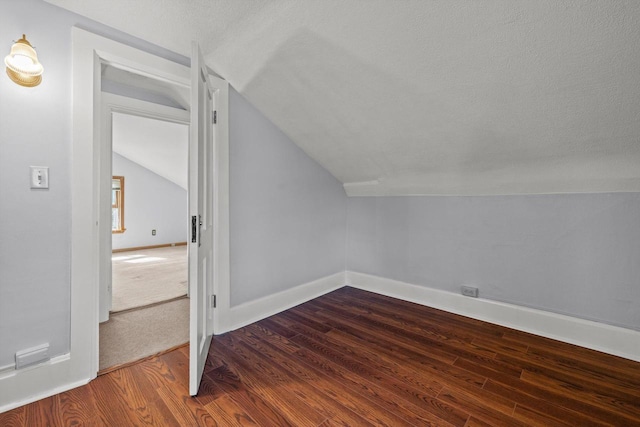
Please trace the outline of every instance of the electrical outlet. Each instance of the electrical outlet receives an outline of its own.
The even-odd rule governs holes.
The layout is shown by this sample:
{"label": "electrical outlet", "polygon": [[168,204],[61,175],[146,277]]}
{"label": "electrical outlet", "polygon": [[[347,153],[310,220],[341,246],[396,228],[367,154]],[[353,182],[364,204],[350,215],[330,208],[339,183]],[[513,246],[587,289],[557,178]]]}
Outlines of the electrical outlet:
{"label": "electrical outlet", "polygon": [[477,287],[465,286],[461,286],[461,291],[462,295],[477,298],[478,296],[478,289]]}
{"label": "electrical outlet", "polygon": [[156,231],[154,228],[151,233],[153,237],[154,236],[156,235]]}

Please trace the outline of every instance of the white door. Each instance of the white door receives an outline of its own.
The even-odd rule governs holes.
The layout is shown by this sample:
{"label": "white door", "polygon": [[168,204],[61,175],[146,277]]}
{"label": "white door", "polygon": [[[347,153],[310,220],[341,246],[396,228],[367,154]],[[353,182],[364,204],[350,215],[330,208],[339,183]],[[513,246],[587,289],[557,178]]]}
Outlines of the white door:
{"label": "white door", "polygon": [[191,395],[197,395],[213,332],[213,308],[214,304],[213,237],[213,190],[215,134],[213,127],[213,118],[215,95],[209,82],[209,75],[198,45],[195,41],[192,45],[191,74],[191,121],[189,151],[189,217],[191,231],[189,247],[190,338],[190,346],[189,387]]}

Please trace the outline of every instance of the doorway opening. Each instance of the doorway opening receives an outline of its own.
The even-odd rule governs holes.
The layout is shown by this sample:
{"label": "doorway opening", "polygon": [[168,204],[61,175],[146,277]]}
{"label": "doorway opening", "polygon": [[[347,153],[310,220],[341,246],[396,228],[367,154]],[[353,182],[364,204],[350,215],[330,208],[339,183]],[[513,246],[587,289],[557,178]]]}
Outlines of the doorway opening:
{"label": "doorway opening", "polygon": [[138,308],[186,296],[188,287],[187,252],[188,231],[188,155],[189,127],[185,124],[122,113],[114,112],[112,120],[112,278],[111,313]]}
{"label": "doorway opening", "polygon": [[[188,174],[189,125],[185,118],[176,120],[187,110],[107,93],[102,93],[108,104],[103,115],[104,139],[110,149],[110,203],[111,232],[108,250],[103,251],[101,262],[110,273],[103,304],[109,312],[99,327],[99,372],[104,373],[152,355],[186,344],[189,340],[188,249]],[[105,70],[102,75],[117,76],[120,85],[129,84],[137,88],[137,95],[163,92],[163,87],[158,88],[137,76],[132,79],[121,70],[116,73]],[[175,110],[176,116],[170,118],[158,113],[158,108]],[[113,88],[113,83],[107,83],[106,88]]]}
{"label": "doorway opening", "polygon": [[[189,91],[197,79],[195,70],[202,74],[201,67],[188,67],[75,27],[72,29],[73,83],[73,139],[71,229],[71,306],[69,356],[58,363],[47,365],[45,376],[55,385],[86,383],[97,376],[99,363],[99,323],[107,319],[111,300],[104,297],[110,290],[107,285],[111,283],[111,168],[111,147],[106,147],[104,132],[110,132],[110,128],[101,125],[105,112],[125,111],[147,117],[146,104],[154,106],[155,110],[162,110],[163,102],[151,103],[158,98],[156,94],[143,93],[139,96],[132,96],[139,91],[116,84],[107,89],[100,69],[106,65],[182,89],[195,95],[186,97],[189,106],[198,104],[196,92]],[[208,272],[213,275],[213,289],[206,289],[215,293],[215,298],[196,292],[200,287],[198,281],[192,279],[195,268],[189,268],[190,303],[190,342],[198,344],[197,325],[205,324],[210,327],[207,332],[223,333],[231,329],[233,323],[230,317],[229,204],[229,154],[228,83],[213,75],[211,82],[216,101],[217,121],[215,128],[215,145],[207,152],[213,154],[214,164],[210,169],[215,177],[212,190],[214,219],[212,231],[218,238],[212,239],[213,269]],[[190,353],[190,389],[196,392],[204,361],[204,353],[194,355]],[[196,128],[190,128],[190,171],[202,158],[194,145],[201,132],[194,132]],[[176,118],[173,112],[161,111],[171,121],[191,122],[200,115],[199,108],[191,109],[191,114],[183,107],[181,117]],[[188,248],[197,249],[197,211],[191,211],[192,235]],[[203,324],[199,315],[206,302],[216,303],[211,319]],[[118,102],[107,101],[108,95],[133,100],[135,105],[122,107]],[[43,376],[40,371],[33,371],[40,381]],[[19,378],[32,378],[29,371]],[[202,346],[191,345],[190,349]]]}

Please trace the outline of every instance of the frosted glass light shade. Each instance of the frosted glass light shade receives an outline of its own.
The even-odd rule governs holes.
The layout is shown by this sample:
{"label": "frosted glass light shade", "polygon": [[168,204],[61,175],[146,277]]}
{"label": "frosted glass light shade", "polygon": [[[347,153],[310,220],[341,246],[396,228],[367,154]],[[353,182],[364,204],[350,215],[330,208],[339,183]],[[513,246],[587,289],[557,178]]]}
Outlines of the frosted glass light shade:
{"label": "frosted glass light shade", "polygon": [[15,42],[11,48],[10,54],[5,57],[6,72],[10,79],[21,86],[32,87],[39,85],[42,81],[43,67],[39,62],[35,51],[24,35],[21,39]]}

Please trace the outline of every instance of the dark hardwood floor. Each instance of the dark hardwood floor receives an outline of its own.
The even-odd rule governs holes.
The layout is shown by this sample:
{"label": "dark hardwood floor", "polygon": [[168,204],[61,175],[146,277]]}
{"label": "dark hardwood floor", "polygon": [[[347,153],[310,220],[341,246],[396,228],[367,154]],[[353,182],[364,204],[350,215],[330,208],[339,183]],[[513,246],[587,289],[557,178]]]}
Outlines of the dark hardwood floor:
{"label": "dark hardwood floor", "polygon": [[640,425],[640,363],[355,289],[347,287],[231,333],[214,338],[199,397],[188,397],[188,347],[182,348],[99,377],[87,385],[0,415],[0,426],[106,425],[111,426],[155,425],[184,426],[210,425],[309,426],[360,425],[543,426]]}

